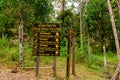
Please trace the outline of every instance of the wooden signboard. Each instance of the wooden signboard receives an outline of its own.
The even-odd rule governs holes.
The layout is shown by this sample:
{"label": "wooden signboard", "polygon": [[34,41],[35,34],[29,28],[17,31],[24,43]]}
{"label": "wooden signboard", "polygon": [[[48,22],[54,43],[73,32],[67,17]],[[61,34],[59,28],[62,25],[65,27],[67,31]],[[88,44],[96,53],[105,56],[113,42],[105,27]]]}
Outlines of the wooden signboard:
{"label": "wooden signboard", "polygon": [[45,56],[60,56],[60,25],[57,23],[35,23],[33,29],[33,53],[34,55]]}

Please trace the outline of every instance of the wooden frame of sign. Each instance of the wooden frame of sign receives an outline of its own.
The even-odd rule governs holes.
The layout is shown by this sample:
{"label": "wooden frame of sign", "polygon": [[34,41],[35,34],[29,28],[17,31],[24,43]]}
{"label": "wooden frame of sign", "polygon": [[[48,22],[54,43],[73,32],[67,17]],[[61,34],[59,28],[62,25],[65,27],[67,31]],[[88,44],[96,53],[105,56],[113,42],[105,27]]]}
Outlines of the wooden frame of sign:
{"label": "wooden frame of sign", "polygon": [[35,23],[33,29],[33,55],[37,56],[36,57],[36,77],[38,77],[39,71],[39,57],[42,56],[54,56],[53,71],[53,75],[55,78],[56,74],[56,56],[60,56],[60,24],[58,23]]}
{"label": "wooden frame of sign", "polygon": [[69,80],[70,74],[70,59],[71,47],[72,49],[72,73],[75,77],[76,73],[75,75],[75,47],[76,37],[76,33],[73,31],[69,29],[67,32],[68,45],[67,48],[67,59],[66,72],[66,80]]}

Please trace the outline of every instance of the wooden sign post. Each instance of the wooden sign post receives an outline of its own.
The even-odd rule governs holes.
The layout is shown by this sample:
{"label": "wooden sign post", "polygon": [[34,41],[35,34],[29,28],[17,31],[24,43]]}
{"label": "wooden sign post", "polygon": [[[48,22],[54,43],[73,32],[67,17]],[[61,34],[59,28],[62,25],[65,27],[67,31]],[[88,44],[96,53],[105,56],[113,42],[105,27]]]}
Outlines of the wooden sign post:
{"label": "wooden sign post", "polygon": [[67,53],[67,60],[66,73],[66,80],[68,80],[70,75],[70,55],[71,43],[71,36],[69,34],[68,38],[68,42]]}
{"label": "wooden sign post", "polygon": [[39,56],[36,56],[36,71],[34,72],[36,72],[35,76],[38,77],[39,71]]}
{"label": "wooden sign post", "polygon": [[56,77],[56,56],[54,56],[53,67],[53,77]]}
{"label": "wooden sign post", "polygon": [[76,34],[74,33],[73,32],[72,41],[72,73],[75,77],[75,46],[76,42],[75,44],[76,41],[76,37],[75,39]]}
{"label": "wooden sign post", "polygon": [[67,53],[67,60],[66,73],[66,80],[69,80],[70,74],[70,58],[71,48],[72,46],[72,73],[75,77],[75,44],[76,40],[75,39],[75,34],[76,36],[75,32],[74,32],[71,30],[66,31],[68,32],[67,38],[68,40]]}
{"label": "wooden sign post", "polygon": [[54,56],[53,71],[53,76],[56,76],[56,56],[60,56],[60,27],[59,23],[35,23],[33,29],[33,53],[36,57],[37,55],[36,60],[36,76],[38,76],[39,72],[39,56]]}

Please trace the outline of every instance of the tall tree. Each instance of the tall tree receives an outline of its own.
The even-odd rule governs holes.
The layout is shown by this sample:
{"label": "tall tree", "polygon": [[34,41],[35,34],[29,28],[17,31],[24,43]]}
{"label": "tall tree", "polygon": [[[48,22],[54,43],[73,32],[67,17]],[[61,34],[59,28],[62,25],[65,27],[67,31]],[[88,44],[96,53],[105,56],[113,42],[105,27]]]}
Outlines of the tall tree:
{"label": "tall tree", "polygon": [[23,52],[23,10],[22,5],[20,5],[19,14],[19,21],[18,25],[19,29],[19,47],[20,61],[20,66],[24,67],[22,66],[24,65]]}
{"label": "tall tree", "polygon": [[92,61],[90,49],[90,35],[89,26],[90,26],[88,22],[88,50],[89,60],[90,64]]}
{"label": "tall tree", "polygon": [[[106,52],[105,54],[106,50],[105,50],[106,48],[105,43],[106,43],[108,39],[106,38],[109,36],[108,33],[110,30],[108,29],[111,29],[109,25],[109,21],[108,19],[110,18],[106,15],[108,15],[107,6],[105,2],[107,1],[104,0],[100,1],[96,0],[92,1],[94,0],[91,0],[87,6],[85,14],[83,15],[84,17],[83,16],[84,22],[87,24],[84,26],[88,27],[84,29],[89,29],[85,31],[89,31],[86,33],[90,36],[88,38],[92,37],[91,38],[93,41],[94,39],[94,46],[96,45],[95,43],[99,44],[97,43],[103,44],[100,46],[103,46],[102,50],[103,48],[104,58],[104,66],[106,66],[106,54],[105,56]],[[108,18],[106,18],[107,16]]]}
{"label": "tall tree", "polygon": [[[89,22],[87,26],[88,26],[88,50],[89,60],[90,64],[92,61],[90,49],[90,36],[89,25],[90,27]],[[86,0],[85,5],[85,10],[87,5],[89,1],[89,0]]]}
{"label": "tall tree", "polygon": [[116,80],[118,75],[119,75],[120,71],[120,50],[118,37],[115,23],[114,18],[114,17],[111,5],[110,0],[107,0],[108,7],[110,15],[112,27],[115,41],[116,48],[118,57],[118,66],[114,74],[111,79],[112,80]]}
{"label": "tall tree", "polygon": [[117,0],[118,9],[119,15],[120,17],[120,0]]}
{"label": "tall tree", "polygon": [[64,12],[65,6],[64,7],[65,3],[65,0],[62,0],[62,12]]}
{"label": "tall tree", "polygon": [[80,0],[79,4],[80,10],[80,36],[81,48],[83,51],[83,46],[82,33],[82,9],[83,5],[82,4],[82,0]]}
{"label": "tall tree", "polygon": [[[30,32],[32,29],[32,24],[35,22],[43,22],[47,21],[46,22],[50,20],[50,14],[52,10],[52,6],[50,0],[1,0],[0,3],[0,33],[4,33],[5,34],[7,32],[9,34],[7,31],[10,31],[11,28],[14,28],[18,29],[15,31],[18,32],[19,36],[18,38],[19,40],[19,50],[20,62],[20,66],[23,66],[23,53],[22,49],[23,45],[23,29]],[[2,20],[3,19],[5,20]],[[25,23],[27,24],[24,24]]]}

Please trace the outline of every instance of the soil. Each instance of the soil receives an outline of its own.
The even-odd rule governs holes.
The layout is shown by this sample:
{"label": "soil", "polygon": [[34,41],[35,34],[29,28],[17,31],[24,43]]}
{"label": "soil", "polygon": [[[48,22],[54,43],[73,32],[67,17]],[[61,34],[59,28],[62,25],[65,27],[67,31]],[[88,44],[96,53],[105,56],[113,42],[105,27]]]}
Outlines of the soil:
{"label": "soil", "polygon": [[36,79],[33,73],[35,73],[33,71],[29,71],[19,70],[5,69],[0,69],[0,80],[36,80]]}

